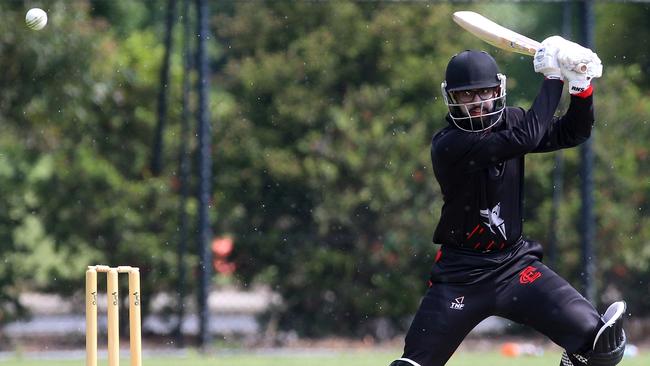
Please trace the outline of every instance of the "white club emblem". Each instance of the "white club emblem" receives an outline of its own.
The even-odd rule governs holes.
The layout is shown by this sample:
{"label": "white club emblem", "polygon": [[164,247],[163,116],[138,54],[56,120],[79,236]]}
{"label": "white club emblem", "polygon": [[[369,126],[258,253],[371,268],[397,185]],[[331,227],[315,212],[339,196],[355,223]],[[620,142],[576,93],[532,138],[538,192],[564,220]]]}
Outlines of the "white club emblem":
{"label": "white club emblem", "polygon": [[464,302],[464,296],[460,296],[462,297],[455,298],[453,302],[451,302],[450,307],[451,309],[458,310],[463,310],[463,309],[465,305],[463,302]]}
{"label": "white club emblem", "polygon": [[492,233],[496,234],[493,227],[497,228],[502,237],[507,240],[505,231],[506,229],[504,220],[500,216],[500,201],[494,208],[490,209],[484,209],[480,210],[480,215],[486,219],[485,226],[486,224]]}

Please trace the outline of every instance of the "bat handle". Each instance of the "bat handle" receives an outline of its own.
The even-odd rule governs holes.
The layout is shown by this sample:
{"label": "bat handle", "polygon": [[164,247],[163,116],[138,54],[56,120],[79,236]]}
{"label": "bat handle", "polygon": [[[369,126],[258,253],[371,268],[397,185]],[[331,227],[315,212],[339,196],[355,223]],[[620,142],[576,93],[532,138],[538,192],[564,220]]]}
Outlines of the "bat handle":
{"label": "bat handle", "polygon": [[586,73],[588,68],[586,63],[581,63],[577,65],[575,71],[581,73]]}

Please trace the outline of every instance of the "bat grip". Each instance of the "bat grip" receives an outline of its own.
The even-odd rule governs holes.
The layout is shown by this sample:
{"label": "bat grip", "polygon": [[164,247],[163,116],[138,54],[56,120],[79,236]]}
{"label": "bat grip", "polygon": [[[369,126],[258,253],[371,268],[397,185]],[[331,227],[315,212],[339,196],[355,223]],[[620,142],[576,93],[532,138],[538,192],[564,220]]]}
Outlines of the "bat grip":
{"label": "bat grip", "polygon": [[577,65],[575,71],[581,73],[586,73],[588,68],[586,63],[581,63]]}

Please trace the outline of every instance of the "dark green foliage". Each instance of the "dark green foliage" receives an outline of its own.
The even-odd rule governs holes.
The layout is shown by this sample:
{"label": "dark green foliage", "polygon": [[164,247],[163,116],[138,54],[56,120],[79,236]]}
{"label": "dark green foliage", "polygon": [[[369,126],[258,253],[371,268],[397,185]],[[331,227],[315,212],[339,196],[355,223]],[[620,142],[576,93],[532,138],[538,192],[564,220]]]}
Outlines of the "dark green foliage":
{"label": "dark green foliage", "polygon": [[[376,320],[383,317],[399,331],[418,305],[436,249],[430,240],[442,201],[429,162],[429,137],[446,123],[439,89],[449,57],[466,48],[477,48],[491,51],[508,77],[508,104],[529,105],[542,77],[533,73],[530,58],[496,50],[461,30],[449,18],[456,6],[438,3],[262,2],[214,2],[212,6],[210,54],[212,71],[210,104],[214,137],[214,188],[212,219],[216,234],[234,236],[235,282],[247,287],[265,283],[281,294],[285,303],[275,311],[281,326],[315,336],[333,333],[356,335],[376,334]],[[165,137],[165,170],[156,178],[148,171],[155,121],[165,1],[53,1],[47,9],[51,19],[44,31],[32,32],[23,26],[24,9],[14,2],[0,3],[0,241],[0,256],[0,323],[19,314],[15,301],[22,291],[40,290],[79,294],[84,266],[91,263],[130,264],[143,268],[143,292],[174,291],[178,198],[177,162],[180,126],[181,46],[176,43],[171,69],[169,122]],[[598,51],[605,63],[605,76],[597,82],[596,168],[598,231],[597,256],[601,303],[623,296],[638,315],[650,309],[647,279],[650,275],[648,153],[650,106],[647,101],[646,58],[625,29],[635,29],[645,43],[646,24],[631,4],[598,5]],[[564,201],[559,211],[561,256],[558,271],[579,285],[579,161],[576,149],[565,153]],[[545,243],[551,207],[553,154],[528,157],[526,227],[527,234]],[[558,4],[477,4],[487,15],[540,40],[560,31]],[[631,25],[610,34],[607,27],[611,23]],[[195,200],[190,200],[188,211],[194,223]],[[188,265],[196,266],[196,256],[189,255]]]}

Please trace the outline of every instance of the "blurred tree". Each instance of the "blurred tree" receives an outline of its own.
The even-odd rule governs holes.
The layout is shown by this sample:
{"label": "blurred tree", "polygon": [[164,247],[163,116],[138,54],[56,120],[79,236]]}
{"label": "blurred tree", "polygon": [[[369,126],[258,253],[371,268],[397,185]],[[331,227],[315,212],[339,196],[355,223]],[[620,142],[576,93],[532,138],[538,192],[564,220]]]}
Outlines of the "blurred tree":
{"label": "blurred tree", "polygon": [[596,7],[596,40],[598,53],[605,65],[626,65],[637,64],[638,68],[633,79],[636,83],[642,83],[647,87],[650,82],[650,56],[647,51],[650,45],[650,29],[646,21],[650,15],[650,5],[642,2],[626,3],[609,2],[603,3]]}
{"label": "blurred tree", "polygon": [[[399,330],[418,304],[436,248],[430,238],[442,203],[429,163],[429,139],[444,123],[445,106],[439,99],[439,86],[450,56],[465,48],[482,48],[494,54],[508,77],[508,104],[529,105],[542,77],[533,73],[530,58],[496,50],[456,27],[449,15],[458,7],[441,3],[390,3],[212,2],[213,41],[209,45],[213,78],[210,110],[214,121],[214,208],[211,213],[216,235],[234,238],[235,275],[244,287],[264,282],[283,295],[285,305],[276,313],[283,327],[301,330],[301,334],[378,334],[377,319],[387,319]],[[23,4],[0,1],[0,193],[0,256],[0,323],[19,314],[18,294],[34,289],[71,294],[81,292],[84,266],[90,263],[130,264],[142,267],[143,292],[175,291],[178,181],[175,164],[166,164],[159,177],[153,177],[148,168],[155,118],[156,95],[163,51],[162,23],[165,1],[144,2],[64,1],[49,2],[50,24],[40,33],[25,29]],[[596,82],[597,124],[595,129],[600,302],[623,296],[636,314],[648,314],[650,277],[648,151],[650,111],[645,56],[631,51],[637,37],[614,25],[624,24],[642,37],[648,26],[638,14],[646,9],[629,4],[599,4],[597,43],[605,61],[605,76]],[[561,262],[557,269],[577,284],[579,265],[577,151],[566,152],[564,200],[559,213]],[[550,215],[552,154],[539,154],[527,158],[526,233],[545,242]],[[540,40],[559,31],[558,4],[475,4],[478,10]],[[181,132],[181,55],[171,57],[169,122],[165,134],[164,160],[175,161]],[[190,223],[195,222],[196,200],[190,199],[187,208]],[[189,265],[197,265],[196,254],[184,258]]]}
{"label": "blurred tree", "polygon": [[336,331],[351,334],[373,333],[373,321],[382,316],[397,323],[417,306],[435,250],[431,243],[432,226],[438,214],[438,192],[431,173],[428,146],[432,133],[444,124],[444,104],[436,101],[449,57],[459,51],[458,44],[474,44],[478,41],[448,20],[453,8],[445,5],[346,4],[241,4],[228,14],[221,13],[216,29],[230,50],[224,78],[225,85],[238,102],[239,111],[223,118],[217,154],[220,170],[240,172],[239,178],[219,173],[217,186],[225,200],[216,205],[238,216],[221,218],[221,230],[237,232],[236,252],[245,281],[267,280],[285,299],[284,325],[314,335]]}
{"label": "blurred tree", "polygon": [[[163,49],[159,40],[149,31],[131,31],[121,40],[103,31],[107,24],[89,17],[87,3],[59,1],[50,3],[48,27],[40,32],[29,31],[23,24],[23,10],[10,4],[1,3],[0,47],[2,51],[0,85],[7,86],[0,89],[0,184],[2,191],[0,222],[1,253],[6,261],[0,272],[0,292],[7,301],[14,301],[21,292],[38,289],[56,291],[66,294],[78,293],[82,286],[83,268],[91,263],[128,264],[143,267],[143,291],[159,290],[172,285],[173,275],[167,270],[174,268],[175,260],[170,241],[175,231],[177,206],[171,174],[158,178],[151,178],[147,166],[155,115],[154,110],[158,70]],[[2,306],[2,313],[12,308]]]}
{"label": "blurred tree", "polygon": [[[218,174],[216,186],[225,197],[238,197],[230,201],[237,216],[221,218],[220,224],[223,230],[237,233],[235,249],[244,281],[267,281],[283,295],[287,306],[282,318],[284,325],[314,335],[332,332],[361,333],[371,331],[371,320],[381,315],[397,320],[414,307],[425,284],[432,249],[430,242],[432,189],[427,147],[433,124],[441,125],[431,117],[442,114],[440,105],[429,103],[435,98],[444,60],[431,57],[436,48],[453,47],[437,40],[435,32],[445,13],[422,12],[420,7],[346,4],[240,4],[232,16],[221,15],[217,29],[232,51],[225,73],[226,86],[238,101],[239,112],[224,116],[216,156],[221,170],[239,170],[239,176]],[[217,203],[217,207],[227,208],[229,203]],[[431,30],[414,36],[423,29]]]}

